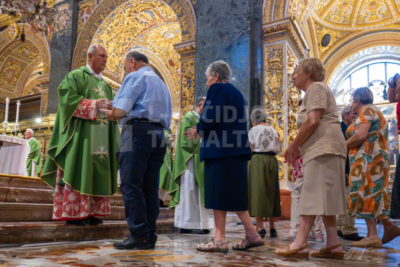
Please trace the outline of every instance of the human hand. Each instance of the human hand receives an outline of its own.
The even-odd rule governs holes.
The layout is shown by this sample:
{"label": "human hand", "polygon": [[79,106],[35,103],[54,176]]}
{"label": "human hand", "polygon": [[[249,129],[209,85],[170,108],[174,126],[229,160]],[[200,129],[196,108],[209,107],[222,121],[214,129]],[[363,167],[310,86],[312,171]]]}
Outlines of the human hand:
{"label": "human hand", "polygon": [[293,143],[288,146],[288,147],[285,151],[285,152],[284,156],[285,160],[284,162],[289,164],[293,164],[297,159],[299,152],[299,147]]}
{"label": "human hand", "polygon": [[105,113],[106,117],[107,120],[111,121],[115,121],[115,120],[112,116],[112,110],[106,109],[101,109],[100,111],[104,113]]}
{"label": "human hand", "polygon": [[346,185],[349,184],[349,174],[345,174],[345,179]]}
{"label": "human hand", "polygon": [[202,137],[198,136],[197,131],[197,127],[193,126],[193,129],[188,129],[190,130],[185,131],[184,136],[188,138],[189,140],[193,140],[201,138]]}
{"label": "human hand", "polygon": [[107,110],[112,110],[113,107],[111,101],[105,98],[104,98],[97,100],[97,109],[100,110],[104,109]]}

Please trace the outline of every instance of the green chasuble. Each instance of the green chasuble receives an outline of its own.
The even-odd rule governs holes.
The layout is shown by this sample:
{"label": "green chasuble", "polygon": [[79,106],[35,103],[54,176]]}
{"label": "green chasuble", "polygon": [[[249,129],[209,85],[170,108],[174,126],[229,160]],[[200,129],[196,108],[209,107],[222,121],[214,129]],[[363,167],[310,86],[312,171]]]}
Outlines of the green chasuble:
{"label": "green chasuble", "polygon": [[170,203],[170,207],[173,208],[179,204],[180,198],[180,175],[184,173],[187,169],[187,161],[193,157],[194,161],[194,171],[196,183],[199,186],[202,198],[202,203],[204,206],[204,163],[200,161],[200,139],[195,140],[191,141],[183,135],[186,130],[192,129],[193,126],[197,126],[199,119],[193,111],[188,111],[185,115],[182,120],[179,130],[175,152],[175,156],[173,164],[172,175],[173,179],[171,179],[169,190],[169,194],[171,197]]}
{"label": "green chasuble", "polygon": [[165,191],[169,191],[169,188],[170,180],[172,176],[172,165],[173,161],[172,156],[172,150],[169,140],[168,142],[169,138],[168,136],[172,134],[171,129],[167,129],[169,130],[164,131],[167,142],[167,147],[166,154],[165,156],[163,165],[161,166],[160,173],[160,177],[159,188],[163,189]]}
{"label": "green chasuble", "polygon": [[36,138],[32,137],[30,141],[29,140],[30,151],[27,161],[26,161],[28,176],[31,176],[32,165],[32,161],[34,161],[36,164],[36,174],[39,174],[42,168],[42,160],[40,151],[40,147],[39,143]]}
{"label": "green chasuble", "polygon": [[96,120],[91,120],[74,117],[74,114],[78,107],[82,99],[94,100],[104,98],[111,100],[115,97],[111,87],[104,80],[93,77],[87,67],[82,67],[67,74],[65,79],[61,83],[58,88],[58,96],[59,104],[56,118],[42,175],[42,179],[55,189],[56,183],[57,166],[64,171],[63,181],[58,182],[61,184],[63,182],[69,185],[75,190],[83,194],[94,196],[111,196],[118,191],[117,177],[118,165],[118,156],[120,141],[120,134],[117,122],[109,121],[105,119],[105,114],[99,112]]}

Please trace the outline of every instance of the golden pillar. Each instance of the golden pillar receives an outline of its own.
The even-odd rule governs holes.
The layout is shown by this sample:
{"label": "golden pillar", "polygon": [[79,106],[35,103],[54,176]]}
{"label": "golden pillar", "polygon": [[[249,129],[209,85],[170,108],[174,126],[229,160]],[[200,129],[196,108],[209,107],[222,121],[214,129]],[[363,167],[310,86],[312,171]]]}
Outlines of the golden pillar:
{"label": "golden pillar", "polygon": [[180,97],[180,107],[181,111],[180,118],[181,120],[187,111],[193,110],[194,104],[195,98],[194,100],[195,78],[195,59],[196,41],[192,39],[191,41],[175,44],[175,50],[180,54],[181,72]]}
{"label": "golden pillar", "polygon": [[264,60],[265,72],[264,74],[265,108],[267,115],[267,123],[274,128],[278,133],[281,146],[281,154],[277,156],[279,163],[279,173],[280,187],[283,189],[288,189],[292,180],[291,169],[288,165],[284,163],[284,151],[294,139],[298,131],[296,125],[298,101],[301,96],[300,91],[294,87],[292,80],[296,66],[299,60],[306,57],[308,52],[308,46],[302,34],[298,29],[296,22],[290,18],[285,18],[279,20],[263,24],[264,44]]}

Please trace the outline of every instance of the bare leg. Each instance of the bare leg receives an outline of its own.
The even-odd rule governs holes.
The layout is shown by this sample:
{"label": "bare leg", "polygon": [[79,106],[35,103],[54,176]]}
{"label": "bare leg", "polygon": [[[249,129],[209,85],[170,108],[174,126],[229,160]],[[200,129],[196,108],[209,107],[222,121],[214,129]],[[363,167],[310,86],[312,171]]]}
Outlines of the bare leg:
{"label": "bare leg", "polygon": [[[326,231],[327,237],[327,239],[325,247],[328,248],[338,244],[340,244],[337,234],[337,229],[336,216],[322,216],[322,217]],[[342,247],[339,247],[333,250],[331,251],[333,252],[343,252]]]}
{"label": "bare leg", "polygon": [[389,230],[394,224],[393,223],[390,219],[381,219],[383,226],[385,232]]}
{"label": "bare leg", "polygon": [[[236,211],[236,213],[243,224],[245,229],[246,235],[246,237],[252,237],[258,235],[258,233],[255,228],[253,224],[250,216],[248,212],[249,211]],[[259,236],[250,241],[256,243],[261,241],[261,237]]]}
{"label": "bare leg", "polygon": [[366,238],[368,240],[374,239],[374,238],[378,237],[376,225],[376,219],[365,219],[367,226],[368,230],[368,234]]}
{"label": "bare leg", "polygon": [[256,218],[257,225],[256,230],[257,232],[263,229],[264,229],[263,217],[257,217],[256,215],[255,219]]}
{"label": "bare leg", "polygon": [[275,228],[274,221],[274,217],[268,217],[270,230],[271,228]]}
{"label": "bare leg", "polygon": [[[306,244],[308,240],[309,234],[314,223],[316,216],[314,215],[301,215],[300,218],[300,223],[299,230],[293,243],[291,244],[290,245],[290,249],[297,249],[301,247]],[[308,249],[303,250],[303,252],[309,251],[308,250]],[[279,249],[275,250],[278,251]]]}
{"label": "bare leg", "polygon": [[225,231],[226,219],[227,211],[215,210],[213,210],[214,215],[215,227],[216,231],[215,232],[215,241],[220,242],[225,240],[226,239],[225,235]]}

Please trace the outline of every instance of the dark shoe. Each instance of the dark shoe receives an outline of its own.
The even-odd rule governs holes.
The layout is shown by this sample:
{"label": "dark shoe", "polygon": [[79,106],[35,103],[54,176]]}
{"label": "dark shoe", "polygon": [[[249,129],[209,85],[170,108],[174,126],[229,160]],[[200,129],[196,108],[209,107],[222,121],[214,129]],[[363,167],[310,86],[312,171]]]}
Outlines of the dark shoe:
{"label": "dark shoe", "polygon": [[159,206],[160,208],[164,208],[169,207],[167,204],[166,206],[163,200],[162,202],[159,198]]}
{"label": "dark shoe", "polygon": [[153,235],[155,236],[150,236],[149,240],[150,242],[149,248],[154,249],[157,241],[158,237],[157,235]]}
{"label": "dark shoe", "polygon": [[263,230],[258,231],[258,235],[259,234],[261,238],[264,238],[266,234],[266,230],[265,229],[261,229]]}
{"label": "dark shoe", "polygon": [[103,224],[103,220],[101,219],[100,219],[93,217],[89,217],[88,220],[90,225],[94,225],[92,226]]}
{"label": "dark shoe", "polygon": [[337,236],[343,238],[343,232],[339,230],[337,232]]}
{"label": "dark shoe", "polygon": [[180,229],[180,233],[183,234],[209,234],[210,232],[210,230],[206,229]]}
{"label": "dark shoe", "polygon": [[114,243],[114,247],[118,249],[135,249],[133,248],[142,249],[149,249],[150,247],[149,235],[147,234],[146,234],[142,236],[134,236],[130,235],[127,239],[121,242],[116,242]]}
{"label": "dark shoe", "polygon": [[270,237],[277,237],[277,230],[276,232],[275,228],[271,228],[270,231]]}
{"label": "dark shoe", "polygon": [[67,224],[72,225],[85,226],[86,224],[85,220],[67,220],[66,222]]}
{"label": "dark shoe", "polygon": [[354,234],[344,235],[342,237],[344,240],[359,241],[363,239],[364,237],[359,236],[359,234],[357,233],[352,233]]}

